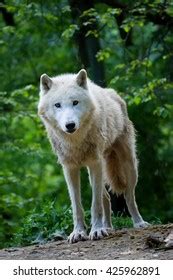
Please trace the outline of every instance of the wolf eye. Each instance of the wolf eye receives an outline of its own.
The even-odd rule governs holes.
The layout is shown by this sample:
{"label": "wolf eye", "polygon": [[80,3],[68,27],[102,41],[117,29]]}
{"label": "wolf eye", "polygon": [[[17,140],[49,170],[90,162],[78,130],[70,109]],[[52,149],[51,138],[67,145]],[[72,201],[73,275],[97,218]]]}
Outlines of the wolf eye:
{"label": "wolf eye", "polygon": [[76,106],[79,102],[76,100],[73,101],[73,106]]}
{"label": "wolf eye", "polygon": [[61,104],[60,103],[56,103],[55,106],[55,107],[60,108],[61,106]]}

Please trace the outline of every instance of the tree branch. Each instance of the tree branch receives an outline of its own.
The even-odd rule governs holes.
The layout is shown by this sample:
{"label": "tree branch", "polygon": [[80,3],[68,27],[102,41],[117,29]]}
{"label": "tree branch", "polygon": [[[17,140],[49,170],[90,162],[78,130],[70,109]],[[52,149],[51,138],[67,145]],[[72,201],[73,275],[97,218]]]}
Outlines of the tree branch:
{"label": "tree branch", "polygon": [[[121,12],[126,14],[127,15],[130,11],[133,16],[144,16],[147,22],[148,21],[153,22],[154,24],[166,26],[173,27],[173,17],[170,16],[166,11],[166,10],[169,6],[166,1],[161,5],[158,5],[158,12],[157,12],[149,7],[147,7],[147,5],[140,4],[139,7],[146,7],[146,12],[142,13],[137,11],[133,12],[133,6],[129,7],[129,6],[119,1],[113,0],[103,0],[102,3],[106,4],[111,7],[114,8],[119,8],[123,11]],[[96,0],[95,1],[95,3],[101,2]]]}

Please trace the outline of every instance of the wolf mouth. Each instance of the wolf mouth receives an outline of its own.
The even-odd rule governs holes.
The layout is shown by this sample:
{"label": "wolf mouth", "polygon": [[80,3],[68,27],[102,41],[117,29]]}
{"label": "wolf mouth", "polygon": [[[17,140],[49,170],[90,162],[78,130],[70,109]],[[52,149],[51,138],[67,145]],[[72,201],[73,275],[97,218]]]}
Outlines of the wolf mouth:
{"label": "wolf mouth", "polygon": [[71,134],[75,132],[77,130],[75,129],[69,129],[71,130],[67,130],[66,133]]}

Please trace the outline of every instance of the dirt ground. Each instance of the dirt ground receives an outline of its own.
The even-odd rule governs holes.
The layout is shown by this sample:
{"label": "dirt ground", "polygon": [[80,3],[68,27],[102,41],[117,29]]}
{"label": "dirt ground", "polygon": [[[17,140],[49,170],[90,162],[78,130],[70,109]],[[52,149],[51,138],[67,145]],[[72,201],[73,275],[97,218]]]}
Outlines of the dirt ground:
{"label": "dirt ground", "polygon": [[19,248],[12,248],[4,249],[0,250],[0,259],[55,259],[53,260],[67,259],[121,259],[173,259],[173,248],[167,248],[164,241],[167,236],[173,231],[173,224],[169,224],[167,225],[159,225],[150,227],[146,229],[128,229],[116,230],[114,234],[101,240],[95,241],[90,241],[80,242],[73,244],[68,244],[67,240],[63,240],[54,242],[50,242],[43,245],[37,245]]}

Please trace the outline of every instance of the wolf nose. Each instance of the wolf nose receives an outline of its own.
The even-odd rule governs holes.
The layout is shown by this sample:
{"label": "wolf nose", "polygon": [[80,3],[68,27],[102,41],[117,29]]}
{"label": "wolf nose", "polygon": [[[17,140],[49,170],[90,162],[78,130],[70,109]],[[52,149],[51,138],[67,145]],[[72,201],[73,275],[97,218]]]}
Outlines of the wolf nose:
{"label": "wolf nose", "polygon": [[75,123],[73,122],[69,123],[66,124],[67,131],[71,133],[75,131]]}

